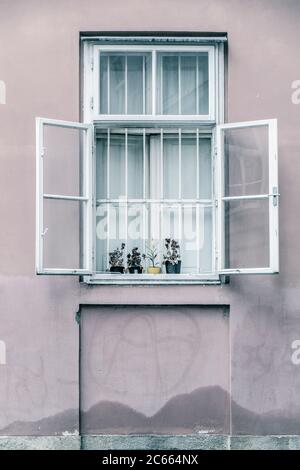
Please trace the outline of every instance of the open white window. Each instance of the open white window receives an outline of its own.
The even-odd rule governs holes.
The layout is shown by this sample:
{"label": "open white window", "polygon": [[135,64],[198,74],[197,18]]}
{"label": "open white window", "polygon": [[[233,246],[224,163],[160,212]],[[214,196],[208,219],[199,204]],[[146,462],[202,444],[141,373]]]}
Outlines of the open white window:
{"label": "open white window", "polygon": [[[107,38],[103,41],[88,40],[84,46],[83,123],[37,118],[37,226],[36,271],[40,274],[67,274],[84,275],[83,280],[90,283],[183,283],[219,282],[220,275],[243,274],[270,274],[279,272],[278,223],[278,184],[277,119],[224,124],[224,50],[222,42],[210,40],[206,43],[190,38],[188,44],[151,39],[120,43],[120,39]],[[151,274],[151,259],[142,257],[142,271],[130,270],[127,256],[136,248],[142,256],[153,241],[158,251],[157,264],[160,268],[160,274]],[[163,264],[166,239],[174,239],[180,246],[180,273],[169,274]],[[114,270],[111,260],[113,253],[122,247],[122,270]]]}
{"label": "open white window", "polygon": [[93,222],[92,207],[92,125],[41,118],[36,118],[37,205],[36,212],[36,270],[38,274],[92,274],[91,245],[91,227]]}
{"label": "open white window", "polygon": [[217,201],[218,223],[218,272],[226,274],[276,273],[279,269],[278,238],[278,169],[277,146],[277,119],[217,125],[218,177],[216,184],[218,195]]}

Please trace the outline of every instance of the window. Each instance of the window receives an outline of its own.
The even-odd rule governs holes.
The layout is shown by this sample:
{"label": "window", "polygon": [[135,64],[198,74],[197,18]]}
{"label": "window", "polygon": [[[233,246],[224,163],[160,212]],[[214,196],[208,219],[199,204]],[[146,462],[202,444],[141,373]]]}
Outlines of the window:
{"label": "window", "polygon": [[[87,282],[188,282],[217,281],[220,274],[254,273],[278,273],[278,198],[277,165],[277,121],[273,120],[223,124],[224,95],[223,38],[181,40],[152,38],[129,39],[109,38],[109,40],[85,40],[84,45],[84,124],[37,118],[37,273],[82,274]],[[161,264],[165,238],[173,238],[180,243],[181,275],[113,274],[109,273],[109,253],[124,243],[126,254],[136,246],[143,254],[153,240],[157,247]]]}

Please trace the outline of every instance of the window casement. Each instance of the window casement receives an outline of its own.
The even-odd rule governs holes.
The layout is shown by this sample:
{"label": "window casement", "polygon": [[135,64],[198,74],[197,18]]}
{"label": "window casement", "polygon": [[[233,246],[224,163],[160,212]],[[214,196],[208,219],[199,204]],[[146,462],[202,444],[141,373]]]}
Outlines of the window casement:
{"label": "window casement", "polygon": [[[87,283],[185,283],[218,282],[222,275],[278,272],[278,186],[277,119],[224,124],[224,67],[223,40],[211,38],[177,42],[175,38],[130,40],[110,37],[105,40],[85,39],[83,46],[83,124],[37,117],[37,230],[36,271],[40,274],[81,274]],[[181,274],[113,274],[109,272],[109,253],[124,242],[127,254],[136,246],[143,254],[153,239],[158,247],[160,265],[163,257],[165,237],[179,240],[181,255]]]}

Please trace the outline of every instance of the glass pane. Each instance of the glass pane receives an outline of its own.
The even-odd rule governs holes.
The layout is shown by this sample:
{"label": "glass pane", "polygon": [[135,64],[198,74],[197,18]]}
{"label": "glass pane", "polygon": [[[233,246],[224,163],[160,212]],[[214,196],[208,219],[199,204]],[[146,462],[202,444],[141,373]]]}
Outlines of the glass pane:
{"label": "glass pane", "polygon": [[121,243],[125,243],[127,234],[127,216],[126,205],[121,203],[122,204],[114,204],[110,203],[109,206],[109,216],[108,214],[109,230],[108,234],[109,236],[109,252],[116,248],[120,247]]}
{"label": "glass pane", "polygon": [[180,217],[180,204],[170,204],[168,205],[164,204],[161,209],[162,213],[162,234],[161,238],[164,240],[166,238],[170,238],[180,240],[181,238],[179,219]]}
{"label": "glass pane", "polygon": [[196,206],[186,204],[182,208],[182,237],[180,241],[181,262],[181,273],[197,273],[197,229]]}
{"label": "glass pane", "polygon": [[213,268],[212,264],[213,242],[213,211],[211,206],[198,206],[199,230],[198,228],[199,236],[199,272],[202,273],[212,272]]}
{"label": "glass pane", "polygon": [[225,237],[225,269],[251,268],[268,267],[270,262],[269,257],[269,199],[252,199],[250,200],[237,200],[224,202],[225,206]]}
{"label": "glass pane", "polygon": [[196,133],[182,136],[181,141],[181,183],[182,187],[181,190],[183,199],[193,199],[197,198],[197,156]]}
{"label": "glass pane", "polygon": [[110,134],[110,148],[109,164],[110,172],[109,170],[110,194],[110,198],[115,199],[125,196],[125,134]]}
{"label": "glass pane", "polygon": [[211,138],[204,138],[200,137],[199,140],[199,199],[212,199],[212,169],[211,146]]}
{"label": "glass pane", "polygon": [[[144,241],[146,237],[146,232],[144,235],[144,231],[146,227],[145,215],[142,204],[129,204],[128,209],[128,236],[126,253],[131,253],[133,248],[138,248],[141,256],[144,252],[145,245]],[[144,260],[140,260],[143,267],[145,265]]]}
{"label": "glass pane", "polygon": [[107,198],[107,150],[108,152],[107,145],[107,134],[97,139],[96,150],[96,199],[102,199]]}
{"label": "glass pane", "polygon": [[74,269],[79,269],[84,267],[82,263],[81,241],[80,237],[82,225],[84,202],[65,200],[44,199],[44,224],[43,231],[45,232],[44,239],[44,268],[51,268]]}
{"label": "glass pane", "polygon": [[157,64],[158,96],[157,105],[159,114],[194,115],[201,114],[208,114],[209,110],[209,62],[208,53],[159,53]]}
{"label": "glass pane", "polygon": [[109,56],[110,78],[110,83],[109,106],[109,112],[112,114],[125,114],[125,56],[112,55]]}
{"label": "glass pane", "polygon": [[108,204],[98,204],[96,212],[96,272],[105,272],[108,267],[108,251],[107,247],[108,225]]}
{"label": "glass pane", "polygon": [[146,114],[151,112],[151,54],[142,54],[134,53],[130,54],[118,53],[100,53],[100,72],[99,76],[100,98],[100,114]]}
{"label": "glass pane", "polygon": [[127,114],[143,114],[143,56],[127,56],[127,78],[128,82],[127,87],[128,87],[127,110]]}
{"label": "glass pane", "polygon": [[163,197],[166,199],[174,199],[179,197],[179,141],[178,137],[173,137],[165,135],[163,141]]}
{"label": "glass pane", "polygon": [[196,56],[191,55],[180,56],[181,80],[181,114],[197,114],[197,95],[196,91],[197,75],[196,66],[197,68],[197,63]]}
{"label": "glass pane", "polygon": [[224,131],[225,183],[225,196],[235,196],[261,194],[268,194],[269,181],[268,172],[269,174],[268,155],[268,126],[258,126],[253,127],[230,129],[225,129]]}
{"label": "glass pane", "polygon": [[108,82],[108,63],[109,65],[108,57],[105,55],[101,54],[100,57],[100,72],[99,76],[100,80],[100,113],[103,114],[107,114],[108,112],[108,97],[109,93]]}
{"label": "glass pane", "polygon": [[136,199],[143,198],[143,139],[143,135],[130,135],[129,133],[128,138],[128,197]]}
{"label": "glass pane", "polygon": [[178,71],[178,55],[167,55],[162,57],[161,62],[161,73],[162,77],[161,86],[161,100],[162,114],[179,114],[179,98],[178,94],[179,90],[178,86],[179,82]]}
{"label": "glass pane", "polygon": [[209,66],[209,61],[207,53],[203,53],[198,55],[198,93],[199,97],[198,100],[199,105],[199,109],[197,113],[201,115],[209,114],[209,72],[208,74]]}
{"label": "glass pane", "polygon": [[43,160],[44,186],[44,193],[53,194],[77,196],[83,195],[83,189],[81,179],[82,154],[85,130],[47,125],[44,125],[44,145],[45,151]]}

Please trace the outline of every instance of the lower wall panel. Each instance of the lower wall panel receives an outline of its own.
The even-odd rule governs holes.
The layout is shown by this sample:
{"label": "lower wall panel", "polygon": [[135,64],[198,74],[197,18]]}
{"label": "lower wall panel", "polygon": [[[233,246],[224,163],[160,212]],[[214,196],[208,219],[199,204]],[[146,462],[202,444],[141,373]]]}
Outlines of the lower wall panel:
{"label": "lower wall panel", "polygon": [[145,434],[184,434],[197,433],[228,434],[230,429],[229,373],[229,313],[227,307],[193,306],[100,306],[82,308],[81,323],[80,394],[81,431],[83,435],[140,433]]}

